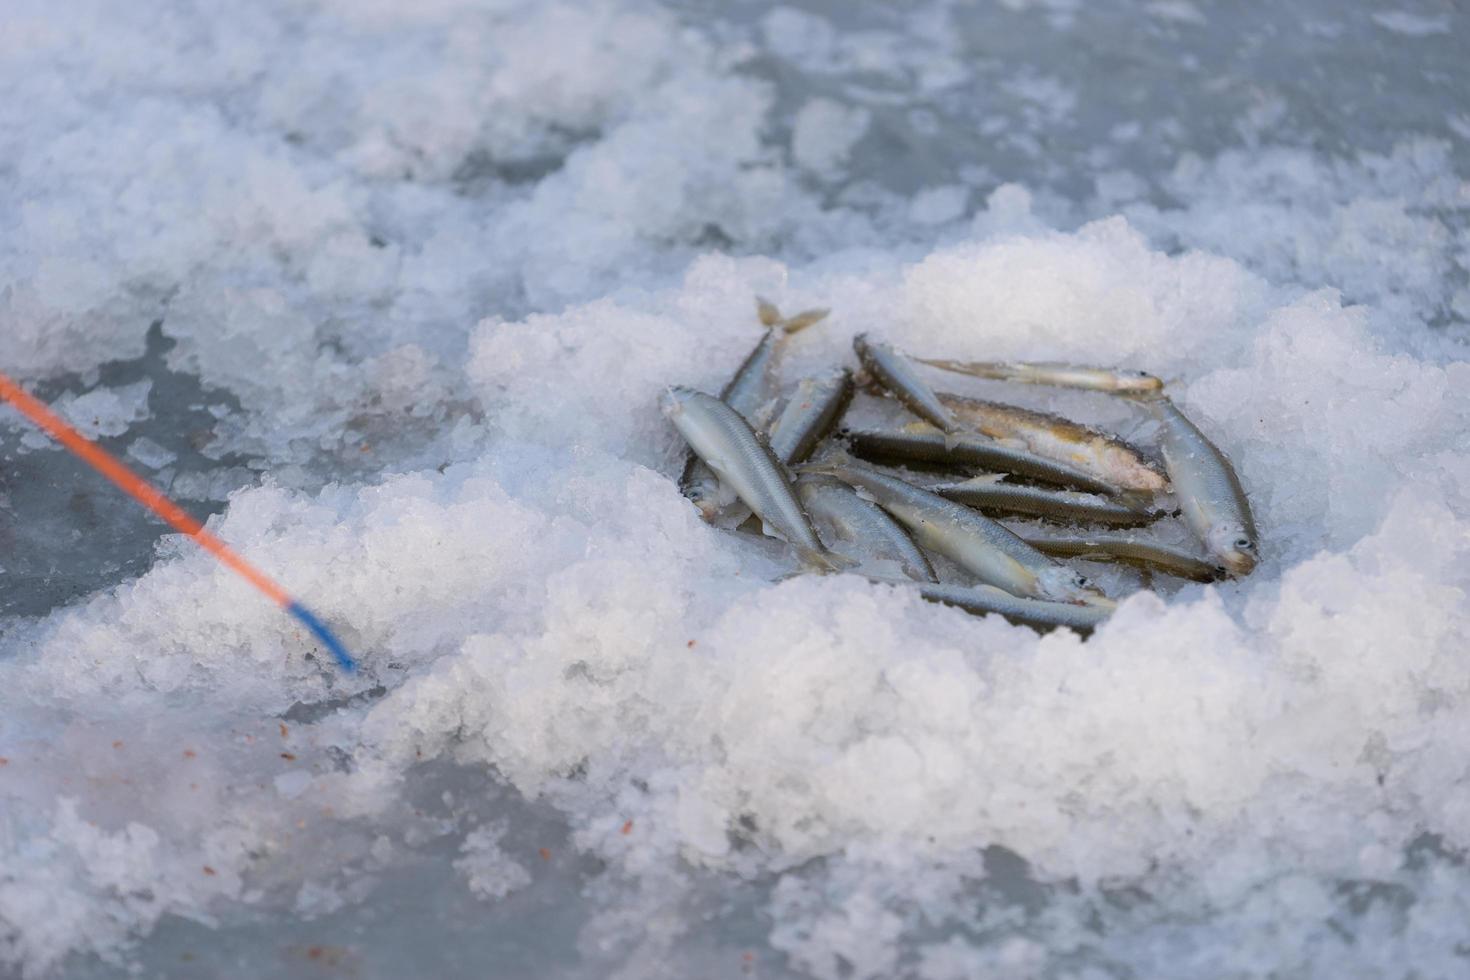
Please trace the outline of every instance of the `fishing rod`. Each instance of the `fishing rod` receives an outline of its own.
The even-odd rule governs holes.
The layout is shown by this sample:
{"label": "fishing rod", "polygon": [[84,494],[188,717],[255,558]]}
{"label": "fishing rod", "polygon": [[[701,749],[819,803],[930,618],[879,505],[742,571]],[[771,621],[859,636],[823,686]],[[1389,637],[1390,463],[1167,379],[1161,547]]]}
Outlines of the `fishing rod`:
{"label": "fishing rod", "polygon": [[319,618],[274,580],[248,561],[170,499],[112,454],[68,424],[43,403],[26,392],[12,379],[0,371],[0,401],[7,401],[32,423],[47,433],[123,491],[178,531],[188,536],[219,561],[251,584],[287,613],[297,619],[331,651],[341,669],[349,674],[356,670],[356,663],[344,645]]}

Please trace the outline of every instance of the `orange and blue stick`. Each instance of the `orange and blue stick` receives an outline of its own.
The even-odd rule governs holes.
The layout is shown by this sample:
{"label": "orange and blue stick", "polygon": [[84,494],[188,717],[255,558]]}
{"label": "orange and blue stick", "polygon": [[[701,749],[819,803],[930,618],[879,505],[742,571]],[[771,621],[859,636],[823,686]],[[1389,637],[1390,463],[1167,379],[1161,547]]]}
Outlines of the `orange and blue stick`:
{"label": "orange and blue stick", "polygon": [[226,566],[248,581],[284,610],[302,623],[331,650],[341,668],[350,673],[355,670],[355,661],[341,642],[320,619],[287,592],[284,588],[237,553],[190,515],[114,456],[76,430],[0,371],[0,400],[8,401],[29,420],[54,438],[125,492],[181,533],[187,535]]}

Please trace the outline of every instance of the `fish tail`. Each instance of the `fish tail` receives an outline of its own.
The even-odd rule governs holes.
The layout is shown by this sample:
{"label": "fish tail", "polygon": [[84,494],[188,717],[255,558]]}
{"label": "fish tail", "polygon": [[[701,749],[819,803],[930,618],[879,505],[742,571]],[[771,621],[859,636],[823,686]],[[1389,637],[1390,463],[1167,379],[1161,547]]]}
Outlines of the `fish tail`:
{"label": "fish tail", "polygon": [[779,310],[774,304],[762,297],[756,296],[757,315],[762,325],[768,328],[775,328],[784,321]]}
{"label": "fish tail", "polygon": [[831,313],[829,308],[817,308],[802,312],[784,321],[781,326],[784,333],[790,335],[801,331],[825,319]]}
{"label": "fish tail", "polygon": [[784,334],[789,335],[797,333],[825,319],[831,313],[829,308],[814,308],[788,318],[783,316],[777,306],[764,298],[757,295],[756,300],[758,319],[769,331],[778,329]]}

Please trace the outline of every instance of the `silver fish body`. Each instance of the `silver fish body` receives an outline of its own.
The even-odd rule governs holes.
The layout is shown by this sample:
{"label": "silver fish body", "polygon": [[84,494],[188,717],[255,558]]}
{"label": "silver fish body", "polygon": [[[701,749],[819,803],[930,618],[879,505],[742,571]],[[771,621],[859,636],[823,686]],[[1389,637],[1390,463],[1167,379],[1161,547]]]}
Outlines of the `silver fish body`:
{"label": "silver fish body", "polygon": [[1118,488],[1087,471],[1028,451],[1001,444],[983,436],[964,433],[949,436],[926,424],[921,423],[893,429],[852,429],[845,432],[853,454],[870,459],[938,463],[980,467],[992,471],[1012,474],[1053,484],[1104,494],[1117,494]]}
{"label": "silver fish body", "polygon": [[1220,560],[1231,573],[1238,576],[1252,572],[1258,560],[1258,534],[1244,489],[1225,455],[1166,397],[1145,402],[1161,425],[1160,442],[1165,464],[1187,523],[1204,544],[1210,555]]}
{"label": "silver fish body", "polygon": [[720,399],[688,388],[672,387],[661,398],[660,407],[695,452],[734,493],[761,519],[765,526],[792,544],[805,562],[831,571],[845,566],[826,551],[798,500],[785,469],[742,416]]}
{"label": "silver fish body", "polygon": [[1054,362],[981,362],[918,358],[921,363],[948,371],[983,378],[1033,384],[1074,388],[1120,394],[1146,395],[1162,391],[1163,383],[1159,378],[1138,370],[1091,367]]}
{"label": "silver fish body", "polygon": [[1167,489],[1167,481],[1163,473],[1137,449],[1116,436],[1056,415],[1006,404],[944,393],[937,396],[962,422],[985,436],[1017,443],[1028,451],[1088,472],[1101,481],[1119,489],[1144,492],[1161,492]]}
{"label": "silver fish body", "polygon": [[1026,536],[1025,540],[1040,551],[1056,557],[1071,557],[1102,561],[1121,562],[1191,580],[1205,582],[1216,581],[1228,574],[1225,567],[1184,550],[1157,542],[1122,534],[1089,534],[1081,536],[1048,538]]}
{"label": "silver fish body", "polygon": [[888,345],[869,340],[864,333],[854,337],[853,345],[860,362],[869,375],[917,415],[946,433],[961,431],[962,427],[950,410],[923,379],[912,359]]}
{"label": "silver fish body", "polygon": [[840,368],[823,375],[803,379],[798,382],[783,411],[772,425],[769,435],[770,448],[783,463],[790,465],[805,459],[841,416],[852,395],[853,383],[851,370]]}
{"label": "silver fish body", "polygon": [[1002,525],[966,507],[912,485],[892,475],[858,463],[837,461],[808,468],[812,472],[835,476],[864,492],[909,530],[918,545],[951,558],[984,582],[1019,596],[1067,601],[1089,601],[1100,597],[1075,570],[1066,567],[1034,549]]}
{"label": "silver fish body", "polygon": [[1135,526],[1150,523],[1157,515],[1098,495],[1062,490],[1054,490],[1001,482],[992,476],[982,476],[958,483],[940,485],[929,488],[934,492],[948,499],[985,511],[1041,517],[1057,520],[1082,521],[1121,526]]}
{"label": "silver fish body", "polygon": [[754,426],[763,428],[776,396],[774,388],[775,365],[784,349],[787,334],[778,329],[769,329],[747,356],[730,380],[721,390],[720,399],[746,418]]}
{"label": "silver fish body", "polygon": [[[791,318],[783,318],[773,304],[757,299],[758,313],[766,331],[721,391],[720,398],[756,428],[763,430],[769,420],[776,397],[776,369],[787,342],[792,335],[822,320],[828,313],[824,310],[811,310]],[[680,489],[699,509],[706,520],[729,526],[737,525],[748,516],[714,474],[694,453],[690,455],[679,481]]]}
{"label": "silver fish body", "polygon": [[998,614],[1013,623],[1043,630],[1065,627],[1084,635],[1089,634],[1110,616],[1115,605],[1111,603],[1077,604],[1018,597],[989,586],[968,587],[942,584],[921,584],[918,588],[920,595],[928,601],[954,606],[976,615]]}
{"label": "silver fish body", "polygon": [[880,507],[858,495],[847,483],[830,476],[807,474],[798,478],[796,487],[800,501],[819,530],[830,529],[833,536],[827,540],[830,548],[865,565],[886,562],[895,564],[911,579],[932,583],[938,581],[927,558],[904,529]]}

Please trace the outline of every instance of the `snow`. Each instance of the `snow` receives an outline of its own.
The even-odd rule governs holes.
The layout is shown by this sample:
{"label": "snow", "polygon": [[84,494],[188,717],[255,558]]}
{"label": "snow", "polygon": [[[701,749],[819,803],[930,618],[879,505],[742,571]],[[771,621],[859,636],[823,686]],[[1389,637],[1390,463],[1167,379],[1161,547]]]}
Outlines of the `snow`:
{"label": "snow", "polygon": [[[3,483],[1,592],[50,526],[58,561],[112,570],[44,615],[0,618],[0,974],[315,975],[311,948],[368,976],[482,974],[492,961],[530,976],[1029,976],[1455,976],[1465,971],[1470,837],[1470,446],[1470,157],[1454,125],[1470,75],[1421,28],[1464,33],[1456,16],[1277,11],[1267,32],[1210,3],[1151,3],[1109,14],[1069,1],[736,8],[618,3],[273,3],[204,10],[20,0],[2,46],[0,219],[0,364],[89,431],[119,446],[338,629],[364,666],[343,676],[306,632],[204,554],[137,515],[134,538],[99,534],[75,494],[104,493],[12,414],[0,415],[0,479],[50,479],[45,493]],[[932,357],[1113,362],[1153,372],[1238,467],[1262,531],[1262,566],[1244,581],[1140,590],[1089,640],[976,618],[852,576],[797,576],[779,544],[704,525],[675,486],[684,451],[656,405],[669,383],[717,390],[756,340],[755,295],[789,312],[831,306],[830,318],[791,340],[788,380],[846,360],[860,331]],[[1148,440],[1146,417],[1106,395],[952,382]],[[1266,71],[1290,42],[1343,89],[1326,105]],[[1314,45],[1358,45],[1349,69]],[[1392,112],[1375,99],[1382,77],[1396,79]],[[1139,56],[1124,72],[1110,42]]]}

